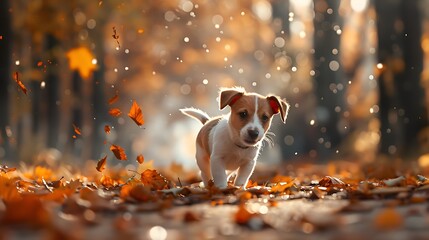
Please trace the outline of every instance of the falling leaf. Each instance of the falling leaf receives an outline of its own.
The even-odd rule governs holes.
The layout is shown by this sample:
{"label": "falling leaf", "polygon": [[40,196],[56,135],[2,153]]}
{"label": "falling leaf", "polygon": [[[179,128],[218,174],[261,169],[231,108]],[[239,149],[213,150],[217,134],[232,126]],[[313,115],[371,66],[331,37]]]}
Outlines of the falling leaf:
{"label": "falling leaf", "polygon": [[116,40],[117,46],[118,44],[117,48],[120,48],[119,37],[119,35],[118,35],[115,27],[113,27],[113,33],[112,37]]}
{"label": "falling leaf", "polygon": [[112,144],[110,148],[110,150],[114,153],[115,157],[119,160],[127,160],[127,157],[123,148],[117,145]]}
{"label": "falling leaf", "polygon": [[104,128],[104,130],[106,134],[110,134],[111,129],[109,125],[105,125]]}
{"label": "falling leaf", "polygon": [[73,123],[74,132],[79,135],[81,135],[81,132],[80,128],[79,128],[74,124]]}
{"label": "falling leaf", "polygon": [[117,94],[116,94],[108,100],[108,104],[110,105],[114,103],[119,99],[119,95]]}
{"label": "falling leaf", "polygon": [[139,164],[142,164],[144,161],[144,156],[141,154],[137,156],[137,159],[136,159]]}
{"label": "falling leaf", "polygon": [[84,79],[88,79],[93,71],[97,69],[97,66],[93,62],[94,57],[90,51],[85,47],[77,47],[79,48],[74,48],[68,51],[67,53],[67,57],[69,60],[69,66],[71,70],[77,70],[82,78]]}
{"label": "falling leaf", "polygon": [[116,108],[113,108],[109,110],[109,114],[112,116],[117,117],[120,115],[121,115],[122,111],[121,113],[120,109]]}
{"label": "falling leaf", "polygon": [[19,76],[18,72],[15,72],[14,75],[14,79],[18,85],[24,93],[25,94],[27,94],[27,90],[25,86],[22,82],[23,81],[19,80]]}
{"label": "falling leaf", "polygon": [[129,117],[139,126],[143,125],[144,123],[143,115],[141,109],[136,102],[137,101],[133,101],[132,107],[131,108],[128,114]]}
{"label": "falling leaf", "polygon": [[105,164],[106,166],[107,155],[101,159],[97,162],[96,170],[100,172],[101,172],[106,168]]}

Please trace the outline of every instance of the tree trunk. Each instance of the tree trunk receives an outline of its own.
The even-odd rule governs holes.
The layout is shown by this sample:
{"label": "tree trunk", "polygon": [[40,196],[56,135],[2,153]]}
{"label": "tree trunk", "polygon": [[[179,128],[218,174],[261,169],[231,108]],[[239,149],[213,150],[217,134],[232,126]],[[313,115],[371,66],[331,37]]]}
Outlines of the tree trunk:
{"label": "tree trunk", "polygon": [[380,149],[381,153],[397,155],[403,157],[408,157],[418,153],[417,139],[417,135],[427,124],[427,110],[424,105],[424,91],[421,86],[420,81],[420,77],[423,67],[423,53],[421,47],[422,26],[421,23],[422,19],[418,6],[418,1],[400,0],[402,1],[385,1],[375,0],[375,6],[377,14],[378,48],[378,61],[383,64],[383,69],[379,77],[379,95],[381,130],[381,136]]}
{"label": "tree trunk", "polygon": [[341,30],[342,22],[338,12],[340,2],[335,0],[319,1],[314,1],[315,14],[314,23],[315,32],[314,30],[314,66],[316,73],[314,77],[315,87],[315,93],[318,102],[316,110],[316,114],[317,118],[315,123],[318,128],[319,133],[313,141],[317,141],[319,144],[318,150],[319,158],[325,159],[333,154],[336,150],[341,141],[342,137],[340,130],[340,125],[341,115],[344,109],[344,94],[346,86],[341,68],[339,65],[339,55],[333,53],[333,49],[339,49],[340,35],[337,31]]}
{"label": "tree trunk", "polygon": [[12,156],[10,151],[9,140],[6,130],[9,124],[9,95],[8,91],[9,81],[11,81],[12,75],[10,70],[12,39],[11,19],[11,15],[9,11],[9,1],[5,0],[0,1],[0,68],[0,111],[1,115],[0,120],[0,150],[4,150],[4,155],[0,152],[0,159],[10,159]]}
{"label": "tree trunk", "polygon": [[[58,146],[59,134],[59,112],[60,106],[59,99],[59,88],[60,80],[57,72],[57,68],[49,68],[46,78],[46,92],[47,96],[46,100],[47,112],[47,119],[48,135],[47,146],[50,147],[55,148]],[[51,60],[53,64],[57,64],[56,56],[54,52],[56,47],[59,42],[53,35],[49,34],[48,33],[46,42],[47,46],[47,51],[49,51],[51,56]]]}

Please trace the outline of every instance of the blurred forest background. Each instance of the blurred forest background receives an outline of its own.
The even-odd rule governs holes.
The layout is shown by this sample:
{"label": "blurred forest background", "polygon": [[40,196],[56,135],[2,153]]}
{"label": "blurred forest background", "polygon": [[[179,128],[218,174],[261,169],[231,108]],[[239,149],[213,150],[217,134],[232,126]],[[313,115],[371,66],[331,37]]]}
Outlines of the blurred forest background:
{"label": "blurred forest background", "polygon": [[[277,162],[304,159],[322,163],[332,159],[348,159],[370,163],[382,155],[397,159],[419,159],[420,163],[429,165],[429,136],[428,117],[429,95],[429,0],[313,0],[255,0],[249,1],[227,0],[118,1],[110,0],[89,1],[77,0],[62,1],[48,0],[0,0],[0,161],[29,162],[60,160],[79,163],[89,159],[98,159],[109,153],[109,143],[121,145],[132,160],[140,153],[160,166],[176,162],[188,167],[196,167],[194,160],[194,139],[201,125],[181,115],[177,109],[192,106],[205,110],[211,115],[219,115],[217,98],[219,87],[238,86],[264,94],[273,93],[289,99],[291,110],[285,126],[276,118],[271,129],[276,135],[274,149],[266,147],[262,161]],[[139,129],[126,114],[134,99],[141,106],[146,123]],[[114,107],[124,112],[118,117],[111,116],[108,110]],[[28,89],[25,95],[18,85],[19,80]],[[117,94],[120,100],[111,105],[108,101]],[[104,125],[112,126],[111,134],[105,134]],[[81,129],[81,135],[75,134],[74,125]]]}

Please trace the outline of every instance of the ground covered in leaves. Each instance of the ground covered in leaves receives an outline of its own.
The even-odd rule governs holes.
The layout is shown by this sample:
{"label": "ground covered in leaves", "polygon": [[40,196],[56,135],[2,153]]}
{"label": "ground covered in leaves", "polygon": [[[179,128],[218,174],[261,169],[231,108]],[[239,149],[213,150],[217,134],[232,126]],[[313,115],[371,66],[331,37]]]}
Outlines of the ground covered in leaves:
{"label": "ground covered in leaves", "polygon": [[417,174],[413,171],[400,171],[389,163],[364,166],[348,163],[331,163],[323,165],[307,164],[289,164],[276,169],[259,167],[245,190],[231,186],[226,189],[218,189],[214,186],[200,187],[195,173],[187,172],[178,165],[158,171],[146,163],[132,170],[121,167],[100,173],[94,170],[100,166],[92,165],[93,172],[82,173],[72,167],[20,166],[14,168],[4,165],[0,166],[0,239],[116,239],[124,237],[128,239],[220,239],[224,238],[269,239],[291,239],[316,236],[321,239],[386,239],[425,238],[429,232],[428,198],[429,182],[425,175]]}

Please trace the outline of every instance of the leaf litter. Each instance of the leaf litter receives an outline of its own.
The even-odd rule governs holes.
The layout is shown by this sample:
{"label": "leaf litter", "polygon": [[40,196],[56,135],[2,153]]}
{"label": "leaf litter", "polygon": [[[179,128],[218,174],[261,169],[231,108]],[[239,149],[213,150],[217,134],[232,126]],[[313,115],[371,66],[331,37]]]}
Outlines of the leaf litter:
{"label": "leaf litter", "polygon": [[[167,170],[146,169],[141,172],[117,170],[106,168],[107,155],[97,162],[97,170],[104,172],[85,176],[77,173],[65,177],[55,170],[39,166],[28,172],[19,168],[15,169],[4,165],[0,166],[0,207],[0,218],[1,226],[23,226],[30,229],[53,228],[58,217],[65,221],[73,220],[84,226],[89,226],[101,223],[104,215],[110,211],[118,214],[130,212],[131,216],[119,215],[111,223],[123,231],[137,228],[141,222],[135,213],[149,214],[158,213],[161,218],[168,212],[184,211],[179,217],[183,224],[199,224],[211,218],[208,214],[197,210],[202,206],[215,212],[223,208],[229,208],[229,214],[223,216],[233,225],[253,231],[262,231],[266,229],[280,230],[286,228],[301,234],[317,233],[322,230],[333,230],[340,226],[363,221],[363,216],[355,217],[359,213],[372,213],[369,223],[374,231],[387,232],[407,228],[427,226],[425,218],[417,218],[421,215],[427,216],[427,209],[416,213],[407,213],[415,219],[421,219],[423,223],[410,224],[407,220],[407,214],[400,211],[402,206],[427,206],[429,189],[427,180],[423,176],[405,175],[390,179],[356,179],[337,176],[321,176],[311,179],[276,174],[267,181],[257,180],[258,171],[247,189],[232,186],[232,181],[226,189],[218,189],[212,183],[206,188],[194,183],[191,173],[181,177],[181,187],[178,180]],[[59,207],[55,212],[51,209],[55,204]],[[126,223],[131,224],[130,228],[126,227]]]}
{"label": "leaf litter", "polygon": [[[227,189],[218,189],[212,182],[206,187],[201,186],[196,171],[188,171],[175,162],[168,167],[154,169],[152,160],[146,162],[142,153],[135,157],[138,171],[111,167],[107,164],[110,158],[108,154],[92,164],[94,171],[82,171],[42,166],[18,167],[0,166],[0,239],[8,227],[15,227],[33,229],[48,229],[50,236],[69,236],[77,233],[69,233],[68,228],[57,225],[59,220],[66,222],[66,226],[70,224],[86,227],[102,224],[106,217],[111,219],[112,228],[122,234],[131,234],[143,224],[157,226],[167,231],[169,225],[162,226],[164,221],[181,221],[182,227],[191,227],[206,224],[215,226],[216,230],[212,235],[227,236],[238,236],[240,232],[276,230],[280,239],[284,232],[306,235],[358,224],[369,224],[368,234],[357,231],[358,236],[369,237],[374,232],[387,232],[411,229],[427,229],[429,190],[428,170],[423,169],[419,174],[412,174],[399,168],[395,177],[371,176],[363,172],[343,171],[338,175],[335,162],[327,164],[324,170],[320,170],[320,166],[299,164],[294,171],[285,171],[290,167],[280,167],[270,171],[256,169],[246,188],[234,187],[231,178]],[[139,127],[144,124],[143,114],[138,103],[134,100],[128,115]],[[128,161],[126,150],[117,144],[110,143],[109,149],[117,160]],[[112,108],[109,112],[112,116],[118,116],[123,112],[118,108]],[[107,103],[112,106],[118,99],[118,92]],[[74,133],[81,136],[81,130],[73,124]],[[106,136],[111,130],[111,125],[104,125]],[[404,206],[408,206],[408,212],[403,212]],[[142,218],[140,214],[151,217]],[[160,219],[157,223],[152,219]]]}

